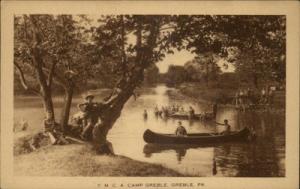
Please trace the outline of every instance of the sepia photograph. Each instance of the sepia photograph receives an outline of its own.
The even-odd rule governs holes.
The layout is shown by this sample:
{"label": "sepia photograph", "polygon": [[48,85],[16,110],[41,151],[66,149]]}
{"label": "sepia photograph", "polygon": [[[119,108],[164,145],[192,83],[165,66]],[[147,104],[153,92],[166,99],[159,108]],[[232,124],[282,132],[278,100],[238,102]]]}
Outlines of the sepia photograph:
{"label": "sepia photograph", "polygon": [[[99,181],[95,188],[205,188],[205,184],[200,178],[287,178],[287,137],[286,132],[289,113],[286,108],[288,95],[287,68],[287,16],[283,14],[179,14],[155,14],[99,13],[25,13],[19,12],[12,14],[12,72],[12,124],[10,128],[12,135],[12,171],[14,177],[131,177],[146,178],[158,177],[183,179],[166,183],[162,182],[156,183],[141,181],[132,183],[124,182],[107,183]],[[185,182],[183,178],[197,178],[198,182]],[[296,137],[293,146],[299,145]]]}

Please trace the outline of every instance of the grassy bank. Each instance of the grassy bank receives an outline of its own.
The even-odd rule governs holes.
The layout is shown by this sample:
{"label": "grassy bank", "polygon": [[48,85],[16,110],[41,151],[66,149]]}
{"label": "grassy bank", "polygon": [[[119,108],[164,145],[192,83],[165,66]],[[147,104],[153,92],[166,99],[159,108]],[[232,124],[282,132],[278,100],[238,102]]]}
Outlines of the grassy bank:
{"label": "grassy bank", "polygon": [[[93,176],[185,176],[175,171],[167,168],[166,168],[158,164],[154,164],[137,161],[123,156],[114,156],[98,155],[94,152],[89,144],[69,144],[71,145],[57,146],[46,145],[33,152],[27,152],[15,153],[14,160],[14,174],[20,176]],[[22,144],[20,142],[16,144]]]}
{"label": "grassy bank", "polygon": [[[234,97],[237,90],[236,88],[213,87],[206,87],[206,86],[195,83],[185,83],[178,86],[177,87],[178,91],[180,94],[190,98],[195,101],[206,103],[212,103],[216,101],[221,105],[229,106],[233,106],[234,102]],[[282,109],[286,108],[285,107],[285,92],[283,91],[275,91],[274,96],[274,101],[273,108]],[[258,91],[254,91],[255,95],[259,95],[259,91],[257,90]]]}

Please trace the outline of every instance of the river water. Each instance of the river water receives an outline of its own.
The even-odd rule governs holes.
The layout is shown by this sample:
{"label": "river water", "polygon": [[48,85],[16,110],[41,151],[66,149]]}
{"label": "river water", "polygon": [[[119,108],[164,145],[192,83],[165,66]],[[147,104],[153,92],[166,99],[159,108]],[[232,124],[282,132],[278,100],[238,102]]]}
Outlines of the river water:
{"label": "river water", "polygon": [[[156,132],[167,133],[174,133],[177,124],[177,120],[171,119],[167,120],[155,117],[153,111],[155,104],[159,106],[177,104],[182,105],[187,109],[190,104],[195,108],[196,112],[211,111],[210,106],[193,102],[185,98],[167,95],[169,90],[177,90],[160,85],[154,88],[148,89],[135,100],[132,98],[126,104],[121,115],[110,132],[108,138],[112,143],[116,154],[123,155],[136,160],[152,163],[156,163],[175,170],[181,173],[193,176],[262,177],[281,177],[285,176],[285,116],[266,112],[254,113],[256,112],[239,112],[232,108],[219,108],[216,120],[218,122],[223,122],[224,118],[229,120],[232,130],[238,130],[247,127],[251,127],[256,130],[257,138],[256,142],[236,143],[229,143],[206,146],[168,145],[150,145],[145,143],[142,136],[146,129],[150,129]],[[27,118],[30,126],[28,132],[41,129],[32,125],[39,126],[43,118],[43,114],[42,105],[40,99],[31,97],[15,97],[15,106],[14,119],[19,121],[22,117]],[[186,121],[182,121],[188,133],[201,132],[209,132],[222,131],[222,126],[217,126],[211,122],[206,123],[197,121],[192,122]],[[72,114],[76,111],[76,104],[81,101],[81,97],[75,97],[73,103]],[[61,98],[55,98],[55,107],[61,107],[62,103]],[[103,98],[104,94],[100,91],[95,99],[96,101]],[[148,119],[144,120],[143,113],[144,109],[148,111]]]}

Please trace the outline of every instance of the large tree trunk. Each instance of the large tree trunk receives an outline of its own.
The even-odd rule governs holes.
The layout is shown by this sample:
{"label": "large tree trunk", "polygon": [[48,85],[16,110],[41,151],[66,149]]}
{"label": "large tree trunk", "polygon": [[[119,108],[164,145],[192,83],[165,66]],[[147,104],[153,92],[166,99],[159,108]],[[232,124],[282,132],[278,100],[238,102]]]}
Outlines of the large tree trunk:
{"label": "large tree trunk", "polygon": [[[41,89],[41,93],[43,101],[44,109],[46,116],[45,120],[44,121],[44,130],[48,132],[52,132],[55,127],[55,116],[53,103],[52,98],[52,93],[51,88],[50,88],[46,85],[41,85],[40,84]],[[44,83],[39,80],[40,82],[41,83],[39,84]]]}
{"label": "large tree trunk", "polygon": [[142,18],[137,25],[137,33],[136,31],[137,39],[137,53],[135,61],[136,66],[132,69],[130,74],[128,76],[124,75],[123,76],[116,86],[114,94],[112,94],[106,102],[105,105],[101,111],[100,116],[102,123],[95,126],[93,130],[93,138],[94,146],[98,152],[107,154],[111,153],[109,150],[107,139],[107,135],[109,131],[120,116],[124,105],[127,101],[132,95],[135,89],[141,82],[143,78],[144,69],[149,66],[153,55],[153,50],[156,44],[156,40],[159,33],[159,26],[158,22],[154,20],[154,22],[151,26],[148,38],[146,44],[148,45],[143,47],[142,40]]}
{"label": "large tree trunk", "polygon": [[34,61],[36,65],[37,77],[37,78],[39,82],[41,94],[43,98],[44,109],[45,111],[46,117],[45,121],[48,123],[43,126],[45,126],[45,130],[50,131],[52,130],[55,123],[55,119],[54,108],[52,99],[52,95],[51,86],[48,85],[44,74],[42,70],[42,67],[43,63],[39,56],[35,54],[35,56]]}
{"label": "large tree trunk", "polygon": [[62,110],[61,117],[61,118],[60,122],[62,131],[64,134],[68,132],[68,124],[70,112],[72,102],[73,94],[73,87],[70,87],[65,89],[64,106]]}
{"label": "large tree trunk", "polygon": [[[36,73],[36,76],[40,86],[40,91],[43,98],[43,102],[46,115],[46,122],[50,124],[51,123],[55,123],[54,109],[52,99],[52,94],[50,81],[48,84],[47,81],[46,76],[43,71],[44,63],[42,56],[44,55],[40,48],[41,40],[41,35],[39,31],[38,33],[37,27],[37,23],[33,15],[31,15],[30,18],[31,24],[32,22],[33,38],[34,44],[32,48],[32,59]],[[50,128],[44,128],[47,130]],[[46,124],[45,127],[47,127]]]}
{"label": "large tree trunk", "polygon": [[98,110],[101,111],[100,117],[102,121],[101,125],[97,123],[93,130],[93,139],[95,150],[101,153],[110,154],[109,147],[108,149],[107,135],[109,131],[120,116],[124,105],[127,101],[132,95],[135,88],[141,80],[141,78],[144,68],[142,67],[137,70],[140,70],[139,73],[135,73],[128,83],[126,83],[125,82],[128,80],[126,77],[122,77],[124,78],[118,83],[124,83],[126,84],[121,86],[116,90],[116,94],[112,95],[105,105],[102,110]]}
{"label": "large tree trunk", "polygon": [[206,74],[205,79],[207,89],[209,86],[209,66],[207,62],[206,63],[205,65],[206,69]]}
{"label": "large tree trunk", "polygon": [[45,91],[44,95],[43,96],[43,102],[44,108],[46,115],[46,119],[49,120],[54,121],[55,119],[54,113],[54,109],[52,99],[51,91]]}
{"label": "large tree trunk", "polygon": [[253,74],[253,83],[256,89],[257,88],[258,90],[258,78],[256,74]]}

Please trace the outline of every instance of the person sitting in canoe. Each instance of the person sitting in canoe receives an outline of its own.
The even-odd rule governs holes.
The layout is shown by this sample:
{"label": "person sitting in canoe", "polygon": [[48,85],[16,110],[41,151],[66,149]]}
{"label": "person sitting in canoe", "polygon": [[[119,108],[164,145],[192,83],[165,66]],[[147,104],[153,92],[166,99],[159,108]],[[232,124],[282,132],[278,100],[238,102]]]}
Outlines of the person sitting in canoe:
{"label": "person sitting in canoe", "polygon": [[228,120],[226,118],[224,121],[224,124],[218,123],[216,121],[216,124],[223,126],[225,126],[225,130],[221,132],[220,133],[220,134],[225,135],[230,134],[231,128],[232,127],[228,124]]}
{"label": "person sitting in canoe", "polygon": [[175,132],[176,135],[179,136],[186,136],[187,134],[187,133],[186,129],[182,126],[182,122],[180,120],[178,123],[178,126]]}

